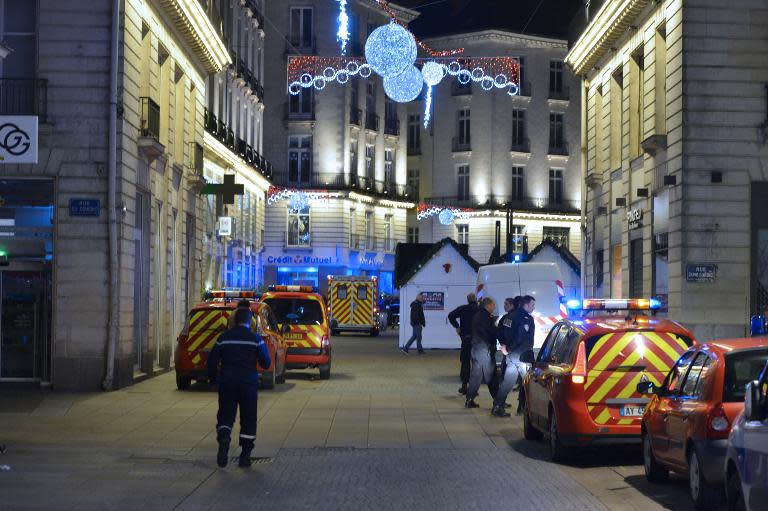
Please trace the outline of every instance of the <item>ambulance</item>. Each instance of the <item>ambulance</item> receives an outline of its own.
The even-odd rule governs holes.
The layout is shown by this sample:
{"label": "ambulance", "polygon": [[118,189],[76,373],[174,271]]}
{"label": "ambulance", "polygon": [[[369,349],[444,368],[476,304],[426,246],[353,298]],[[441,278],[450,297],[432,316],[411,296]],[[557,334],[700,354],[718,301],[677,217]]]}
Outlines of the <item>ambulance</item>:
{"label": "ambulance", "polygon": [[506,263],[483,266],[479,268],[476,283],[476,293],[478,300],[486,296],[493,298],[497,304],[497,314],[504,315],[503,304],[505,299],[520,296],[529,295],[536,299],[535,309],[533,315],[536,327],[534,341],[534,348],[540,348],[553,326],[559,321],[569,316],[564,302],[565,292],[559,267],[554,263],[535,263]]}
{"label": "ambulance", "polygon": [[315,286],[278,285],[269,287],[267,292],[262,295],[261,302],[267,304],[274,313],[287,345],[286,363],[289,369],[318,368],[321,379],[329,379],[331,370],[331,346],[329,324],[325,303]]}
{"label": "ambulance", "polygon": [[378,336],[380,331],[378,303],[378,281],[376,276],[334,276],[328,275],[328,306],[331,330],[332,335],[337,335],[343,331],[366,332],[373,336]]}
{"label": "ambulance", "polygon": [[220,334],[232,326],[231,318],[239,301],[246,298],[250,303],[250,309],[253,314],[251,329],[262,337],[267,345],[272,363],[268,368],[257,367],[260,374],[261,385],[269,390],[279,383],[284,383],[286,370],[286,344],[277,321],[269,305],[259,302],[256,294],[252,291],[219,290],[207,292],[204,301],[192,307],[182,330],[178,337],[174,356],[177,386],[179,390],[188,390],[193,380],[208,380],[206,363],[208,355]]}

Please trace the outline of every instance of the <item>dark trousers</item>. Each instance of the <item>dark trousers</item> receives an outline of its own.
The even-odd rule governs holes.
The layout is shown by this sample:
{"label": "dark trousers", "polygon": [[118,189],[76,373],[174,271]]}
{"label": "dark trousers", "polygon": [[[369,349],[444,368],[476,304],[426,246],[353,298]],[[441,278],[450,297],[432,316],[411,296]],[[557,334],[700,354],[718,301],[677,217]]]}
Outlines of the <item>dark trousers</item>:
{"label": "dark trousers", "polygon": [[224,441],[229,442],[238,406],[240,411],[240,429],[239,442],[245,452],[253,449],[256,433],[257,418],[258,384],[233,381],[221,381],[219,387],[219,408],[217,416],[217,439],[220,443]]}
{"label": "dark trousers", "polygon": [[467,393],[467,399],[472,400],[478,395],[480,385],[486,382],[491,397],[495,399],[497,387],[497,380],[495,376],[495,363],[492,358],[490,349],[483,343],[479,343],[472,346],[471,353],[471,370]]}
{"label": "dark trousers", "polygon": [[471,369],[471,351],[472,347],[471,342],[471,336],[462,336],[462,340],[460,354],[460,361],[461,365],[460,374],[460,379],[463,386],[467,385],[469,381]]}
{"label": "dark trousers", "polygon": [[407,351],[415,340],[417,344],[417,349],[420,354],[423,350],[422,345],[422,333],[423,325],[413,325],[413,333],[410,339],[406,343],[404,347]]}

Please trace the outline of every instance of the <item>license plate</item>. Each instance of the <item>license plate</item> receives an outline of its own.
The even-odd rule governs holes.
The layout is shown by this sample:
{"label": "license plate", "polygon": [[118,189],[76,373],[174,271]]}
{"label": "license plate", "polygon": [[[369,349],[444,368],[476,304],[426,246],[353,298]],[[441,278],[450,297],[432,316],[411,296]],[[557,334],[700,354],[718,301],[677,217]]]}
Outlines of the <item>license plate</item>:
{"label": "license plate", "polygon": [[639,417],[644,414],[645,406],[631,405],[623,405],[620,410],[620,415],[627,417]]}
{"label": "license plate", "polygon": [[304,334],[298,333],[287,333],[285,336],[286,339],[291,339],[300,340],[304,338]]}

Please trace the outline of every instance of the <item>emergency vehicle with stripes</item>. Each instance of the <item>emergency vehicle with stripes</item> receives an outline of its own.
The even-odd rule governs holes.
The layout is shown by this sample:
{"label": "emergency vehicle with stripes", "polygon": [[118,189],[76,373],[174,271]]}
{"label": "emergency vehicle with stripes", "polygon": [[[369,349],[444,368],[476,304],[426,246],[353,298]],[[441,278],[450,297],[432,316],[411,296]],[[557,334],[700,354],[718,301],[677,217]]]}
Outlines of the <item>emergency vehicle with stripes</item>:
{"label": "emergency vehicle with stripes", "polygon": [[286,362],[289,369],[318,368],[321,380],[330,378],[331,366],[331,343],[328,318],[324,300],[316,288],[311,286],[284,285],[282,286],[270,286],[268,292],[262,295],[261,301],[269,305],[275,315],[281,330],[285,329],[284,337],[287,345],[287,353]]}
{"label": "emergency vehicle with stripes", "polygon": [[378,314],[378,281],[376,276],[332,276],[328,275],[328,295],[329,299],[328,308],[330,317],[331,333],[335,335],[342,331],[359,331],[366,332],[373,336],[378,336],[380,329]]}
{"label": "emergency vehicle with stripes", "polygon": [[251,331],[260,334],[268,347],[272,365],[268,368],[258,367],[262,386],[269,389],[285,381],[286,363],[286,345],[274,315],[269,305],[257,301],[257,295],[251,291],[218,290],[206,292],[205,300],[191,308],[183,328],[178,337],[174,356],[177,386],[181,391],[190,388],[192,380],[204,381],[208,379],[206,364],[208,355],[220,334],[233,326],[233,317],[238,301],[245,299],[250,302],[250,309],[253,314]]}
{"label": "emergency vehicle with stripes", "polygon": [[692,333],[673,321],[643,314],[661,306],[657,299],[589,299],[567,301],[569,309],[600,312],[600,315],[573,315],[557,323],[548,335],[524,381],[524,434],[527,440],[537,440],[547,433],[551,457],[555,460],[563,458],[571,447],[600,443],[639,443],[642,417],[649,398],[637,392],[637,383],[649,380],[660,386],[675,361],[695,342]]}

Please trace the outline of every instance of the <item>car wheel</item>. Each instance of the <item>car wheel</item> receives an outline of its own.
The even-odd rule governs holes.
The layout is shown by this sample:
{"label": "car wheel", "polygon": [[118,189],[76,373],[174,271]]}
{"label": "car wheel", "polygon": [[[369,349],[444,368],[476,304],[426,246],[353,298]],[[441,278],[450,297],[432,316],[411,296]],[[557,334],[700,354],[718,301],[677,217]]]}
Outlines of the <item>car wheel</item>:
{"label": "car wheel", "polygon": [[276,376],[274,370],[273,371],[267,372],[262,373],[261,377],[262,385],[264,389],[274,389],[276,382]]}
{"label": "car wheel", "polygon": [[331,369],[331,361],[329,360],[330,361],[326,364],[322,365],[319,366],[319,373],[320,379],[326,380],[330,379]]}
{"label": "car wheel", "polygon": [[277,384],[284,384],[286,380],[287,367],[285,363],[284,362],[282,369],[282,370],[279,376],[277,376],[275,380]]}
{"label": "car wheel", "polygon": [[689,491],[696,509],[702,511],[714,509],[720,504],[722,496],[718,488],[711,485],[705,480],[700,460],[695,448],[692,447],[688,455],[689,481]]}
{"label": "car wheel", "polygon": [[726,486],[727,506],[728,511],[746,511],[746,504],[744,500],[744,496],[742,490],[742,485],[738,471],[735,467],[731,467],[727,476]]}
{"label": "car wheel", "polygon": [[524,439],[531,441],[540,441],[543,436],[542,432],[537,429],[532,425],[530,417],[530,413],[526,401],[523,418],[523,427]]}
{"label": "car wheel", "polygon": [[567,456],[568,450],[562,443],[558,433],[556,416],[553,410],[550,409],[549,424],[549,443],[550,459],[555,462],[563,461]]}
{"label": "car wheel", "polygon": [[184,375],[176,371],[176,382],[178,390],[188,390],[191,385],[192,378]]}
{"label": "car wheel", "polygon": [[642,435],[643,458],[645,474],[648,481],[654,483],[661,483],[668,479],[669,471],[661,464],[657,461],[653,452],[650,435],[644,431]]}

